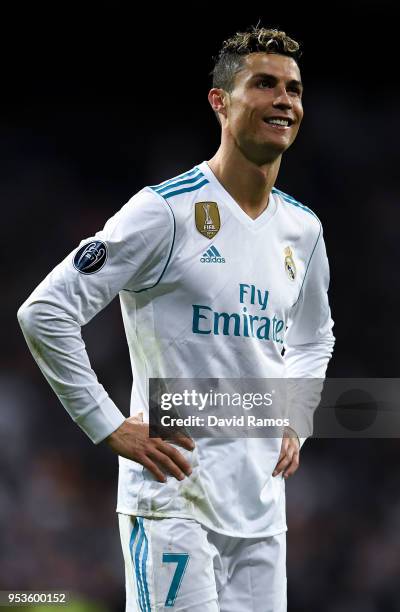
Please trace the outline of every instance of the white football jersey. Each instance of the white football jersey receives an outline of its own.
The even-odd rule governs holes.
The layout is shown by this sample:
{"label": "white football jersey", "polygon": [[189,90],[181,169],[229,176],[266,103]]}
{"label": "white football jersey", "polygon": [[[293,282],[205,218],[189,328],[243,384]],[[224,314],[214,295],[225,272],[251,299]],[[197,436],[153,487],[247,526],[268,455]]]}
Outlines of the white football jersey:
{"label": "white football jersey", "polygon": [[[245,378],[324,377],[334,342],[328,298],[329,270],[320,222],[311,210],[274,187],[266,210],[253,221],[218,181],[205,161],[191,170],[159,185],[143,188],[121,208],[94,237],[85,240],[50,273],[19,310],[20,323],[35,359],[70,415],[96,444],[123,423],[124,417],[95,377],[79,329],[119,293],[133,372],[131,416],[141,412],[148,421],[148,378]],[[273,535],[286,530],[283,477],[271,477],[279,456],[281,440],[276,438],[199,439],[193,452],[178,448],[192,464],[193,474],[180,482],[171,476],[161,484],[140,464],[119,456],[118,512],[144,516],[193,518],[215,531],[238,537],[259,537]]]}

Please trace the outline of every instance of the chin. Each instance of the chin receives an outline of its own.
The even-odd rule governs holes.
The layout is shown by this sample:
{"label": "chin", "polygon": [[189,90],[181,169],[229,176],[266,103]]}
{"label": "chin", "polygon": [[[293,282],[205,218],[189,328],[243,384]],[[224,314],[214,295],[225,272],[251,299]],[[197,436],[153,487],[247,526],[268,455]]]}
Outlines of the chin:
{"label": "chin", "polygon": [[293,141],[280,142],[274,141],[267,141],[269,142],[265,143],[265,147],[275,151],[280,154],[284,153],[291,146]]}
{"label": "chin", "polygon": [[264,140],[262,141],[254,139],[256,140],[248,140],[245,142],[241,143],[240,148],[247,159],[248,159],[259,165],[273,162],[287,150],[292,143],[287,143],[271,140]]}
{"label": "chin", "polygon": [[276,142],[268,141],[264,142],[260,148],[265,155],[271,155],[275,157],[281,155],[290,147],[291,143],[282,143]]}

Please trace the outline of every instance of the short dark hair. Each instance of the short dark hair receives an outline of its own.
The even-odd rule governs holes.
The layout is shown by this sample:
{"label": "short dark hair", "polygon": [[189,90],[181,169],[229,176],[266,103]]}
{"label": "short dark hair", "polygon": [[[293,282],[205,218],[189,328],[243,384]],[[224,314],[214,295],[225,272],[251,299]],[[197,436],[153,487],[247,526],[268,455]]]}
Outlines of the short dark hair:
{"label": "short dark hair", "polygon": [[[263,27],[253,26],[245,32],[238,32],[228,39],[224,41],[221,49],[218,55],[214,58],[215,64],[211,73],[213,78],[212,83],[212,87],[223,89],[229,93],[233,90],[235,74],[242,68],[246,56],[253,53],[261,52],[284,55],[292,58],[298,63],[301,56],[300,45],[298,42],[291,38],[283,31],[276,29],[268,29]],[[217,113],[215,113],[219,122],[221,122]]]}

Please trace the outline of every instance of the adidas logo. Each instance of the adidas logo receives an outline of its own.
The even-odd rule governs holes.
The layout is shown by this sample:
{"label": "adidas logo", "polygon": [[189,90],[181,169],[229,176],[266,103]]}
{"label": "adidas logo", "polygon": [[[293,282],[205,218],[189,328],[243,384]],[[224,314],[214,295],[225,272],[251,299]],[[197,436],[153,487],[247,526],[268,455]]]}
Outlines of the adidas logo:
{"label": "adidas logo", "polygon": [[199,260],[203,263],[225,263],[225,260],[214,246],[211,246],[203,255]]}

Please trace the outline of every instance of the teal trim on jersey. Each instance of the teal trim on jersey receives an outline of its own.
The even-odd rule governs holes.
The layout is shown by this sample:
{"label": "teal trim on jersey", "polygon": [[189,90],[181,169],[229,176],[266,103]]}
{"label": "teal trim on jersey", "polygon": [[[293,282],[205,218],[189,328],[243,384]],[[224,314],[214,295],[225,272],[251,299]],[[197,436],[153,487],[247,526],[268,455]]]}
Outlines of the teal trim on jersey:
{"label": "teal trim on jersey", "polygon": [[177,565],[166,599],[164,606],[167,607],[174,607],[178,591],[182,582],[184,573],[185,573],[188,564],[189,558],[189,553],[163,553],[162,559],[163,563],[176,563]]}
{"label": "teal trim on jersey", "polygon": [[296,200],[291,196],[285,193],[274,187],[273,189],[272,187],[272,193],[275,193],[281,196],[286,202],[298,207],[312,215],[316,218],[318,219],[317,215],[308,207]]}
{"label": "teal trim on jersey", "polygon": [[175,216],[172,208],[166,198],[181,193],[190,191],[194,191],[198,189],[202,186],[209,182],[206,178],[205,180],[198,184],[189,188],[183,189],[178,190],[178,191],[165,194],[162,194],[156,191],[152,187],[148,187],[151,189],[161,197],[169,208],[171,212],[173,220],[173,238],[172,243],[168,257],[165,265],[158,280],[151,286],[135,291],[131,291],[134,293],[140,293],[151,289],[158,285],[165,273],[170,261],[172,254],[175,242],[176,230],[176,225]]}
{"label": "teal trim on jersey", "polygon": [[141,549],[144,539],[143,534],[141,533],[136,547],[135,554],[133,552],[133,545],[139,530],[139,525],[137,517],[135,520],[135,525],[131,535],[129,547],[130,547],[131,556],[135,571],[137,587],[138,591],[139,602],[141,612],[146,612],[145,608],[144,593],[142,583],[142,579],[140,573],[140,553]]}
{"label": "teal trim on jersey", "polygon": [[142,534],[145,542],[145,546],[142,558],[142,576],[144,584],[145,594],[145,604],[146,612],[151,612],[151,608],[149,592],[147,581],[147,572],[146,565],[148,553],[148,541],[147,536],[145,532],[144,526],[143,519],[139,517],[137,517]]}
{"label": "teal trim on jersey", "polygon": [[309,267],[314,253],[320,237],[322,230],[322,225],[320,222],[320,226],[318,236],[311,254],[306,268],[302,284],[299,293],[298,297],[296,301],[293,305],[294,306],[296,305],[300,298],[304,284]]}
{"label": "teal trim on jersey", "polygon": [[183,184],[186,182],[193,182],[205,174],[198,169],[197,170],[185,174],[179,177],[176,177],[165,182],[159,186],[152,187],[155,191],[160,192],[170,189],[177,185]]}
{"label": "teal trim on jersey", "polygon": [[157,190],[168,185],[170,185],[175,181],[181,180],[194,174],[198,174],[201,170],[197,167],[196,166],[193,170],[183,173],[165,181],[157,185],[151,186],[150,187],[155,190]]}
{"label": "teal trim on jersey", "polygon": [[182,186],[183,185],[188,185],[197,181],[201,179],[201,177],[204,177],[204,174],[201,172],[198,174],[193,178],[187,179],[183,179],[170,185],[165,186],[161,188],[155,189],[153,190],[157,192],[157,193],[161,194],[173,188]]}
{"label": "teal trim on jersey", "polygon": [[135,293],[140,293],[146,291],[155,287],[161,280],[166,270],[168,265],[171,258],[172,253],[175,241],[176,231],[176,223],[174,214],[170,205],[165,199],[163,196],[159,196],[162,197],[166,204],[169,208],[171,210],[173,221],[173,227],[174,225],[173,234],[173,238],[171,248],[166,263],[162,272],[159,278],[158,279],[152,286],[148,287],[135,291],[132,292]]}
{"label": "teal trim on jersey", "polygon": [[202,182],[192,187],[184,189],[182,189],[163,194],[163,197],[168,198],[166,197],[170,197],[184,193],[197,190],[201,187],[208,183],[209,183],[208,179],[204,179]]}

